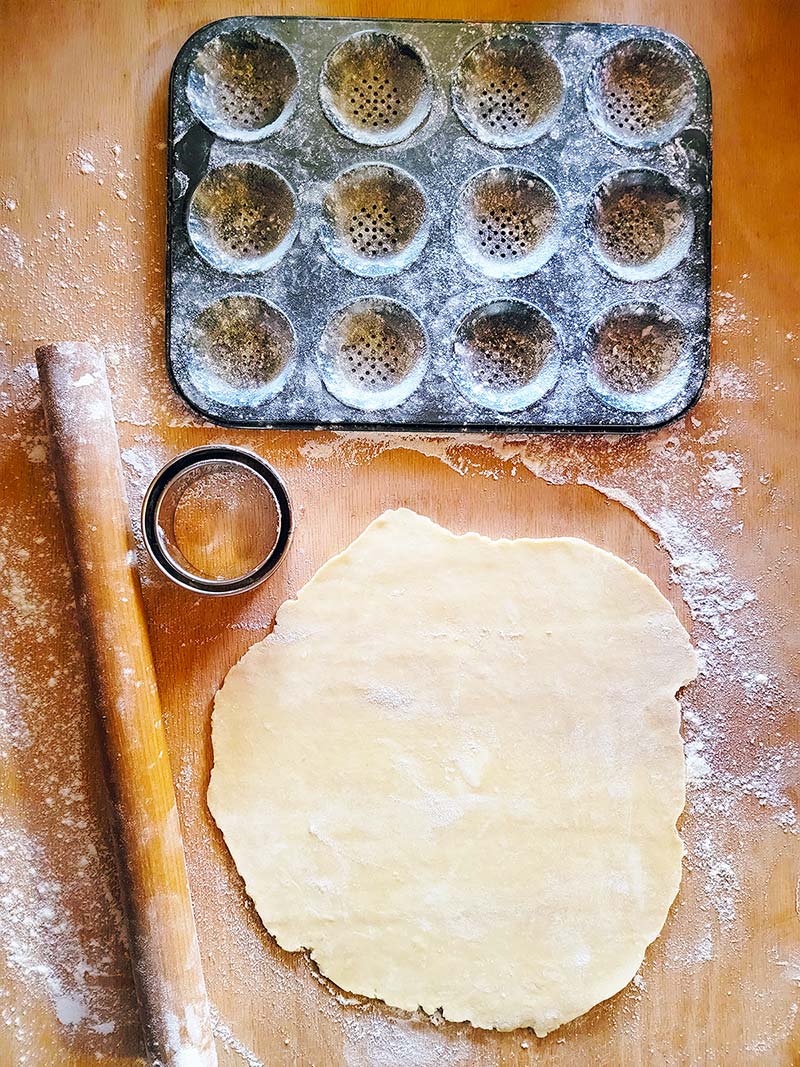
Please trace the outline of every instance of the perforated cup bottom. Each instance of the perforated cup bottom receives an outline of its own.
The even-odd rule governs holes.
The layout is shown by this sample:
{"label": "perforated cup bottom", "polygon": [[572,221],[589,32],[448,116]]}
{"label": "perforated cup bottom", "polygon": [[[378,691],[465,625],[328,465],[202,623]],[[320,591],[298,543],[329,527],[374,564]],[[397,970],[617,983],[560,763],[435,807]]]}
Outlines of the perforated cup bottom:
{"label": "perforated cup bottom", "polygon": [[557,333],[547,317],[533,305],[519,300],[499,300],[475,309],[462,320],[455,335],[453,347],[456,360],[453,373],[456,385],[467,398],[483,407],[502,412],[520,410],[538,401],[552,389],[558,377],[560,358],[560,343]]}
{"label": "perforated cup bottom", "polygon": [[685,59],[670,44],[654,39],[637,38],[622,42],[603,55],[595,65],[586,86],[585,97],[590,116],[601,131],[618,143],[638,147],[661,144],[672,138],[689,122],[696,105],[696,90],[691,70]]}
{"label": "perforated cup bottom", "polygon": [[338,45],[328,56],[321,71],[319,89],[320,102],[327,119],[345,136],[360,143],[379,146],[397,143],[411,135],[427,117],[432,105],[432,82],[425,61],[411,44],[396,35],[365,30],[352,36]]}
{"label": "perforated cup bottom", "polygon": [[662,173],[650,170],[622,171],[603,180],[591,197],[587,214],[587,224],[597,257],[611,274],[628,281],[659,279],[674,268],[687,255],[694,232],[694,218],[686,197]]}
{"label": "perforated cup bottom", "polygon": [[658,409],[673,399],[686,383],[692,366],[687,353],[686,331],[673,312],[652,303],[620,305],[605,312],[589,329],[586,341],[589,385],[605,402],[618,409],[641,412]]}
{"label": "perforated cup bottom", "polygon": [[475,45],[462,59],[453,81],[452,96],[454,109],[465,128],[482,142],[502,148],[509,148],[529,144],[545,133],[555,122],[563,101],[564,83],[558,63],[537,43],[527,38],[507,36],[491,39]]}
{"label": "perforated cup bottom", "polygon": [[203,124],[224,139],[239,141],[254,141],[266,137],[280,129],[288,119],[295,104],[299,76],[294,61],[284,45],[251,29],[242,29],[214,37],[199,51],[187,74],[187,94],[191,108]]}
{"label": "perforated cup bottom", "polygon": [[245,274],[265,271],[277,263],[294,241],[297,230],[297,212],[295,195],[286,180],[273,169],[250,162],[230,163],[211,171],[200,181],[189,202],[187,224],[190,240],[200,256],[217,269],[232,273]]}
{"label": "perforated cup bottom", "polygon": [[327,250],[334,260],[355,274],[373,277],[398,273],[415,260],[424,247],[428,234],[428,222],[424,192],[410,175],[396,167],[383,164],[359,164],[341,174],[330,187],[324,199],[321,236]]}
{"label": "perforated cup bottom", "polygon": [[278,393],[287,380],[296,351],[295,335],[290,322],[280,310],[261,298],[248,294],[238,294],[223,298],[202,310],[186,333],[183,346],[189,377],[200,392],[229,406],[256,406]]}
{"label": "perforated cup bottom", "polygon": [[370,296],[355,301],[333,315],[326,327],[321,340],[321,373],[326,387],[335,397],[348,406],[369,411],[394,407],[404,402],[419,385],[427,367],[427,340],[422,325],[410,311],[397,302],[376,296]]}
{"label": "perforated cup bottom", "polygon": [[514,167],[497,167],[480,172],[468,181],[459,194],[453,218],[453,232],[457,249],[468,264],[489,277],[507,279],[530,275],[544,264],[558,247],[561,231],[561,211],[557,195],[547,182],[530,172]]}

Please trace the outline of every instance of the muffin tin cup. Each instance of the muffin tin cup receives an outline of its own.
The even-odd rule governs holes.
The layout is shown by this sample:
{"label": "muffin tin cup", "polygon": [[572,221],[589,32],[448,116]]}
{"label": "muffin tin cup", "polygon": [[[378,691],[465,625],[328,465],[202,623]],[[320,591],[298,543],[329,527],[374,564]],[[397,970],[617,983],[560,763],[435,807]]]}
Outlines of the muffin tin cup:
{"label": "muffin tin cup", "polygon": [[461,59],[453,79],[452,92],[453,108],[465,128],[483,143],[500,148],[519,148],[532,143],[547,132],[555,123],[562,105],[565,89],[563,75],[557,62],[539,43],[525,36],[498,36],[478,43]]}
{"label": "muffin tin cup", "polygon": [[399,273],[407,268],[422,252],[429,235],[429,219],[425,195],[421,187],[410,174],[391,164],[376,162],[357,164],[336,177],[326,192],[323,203],[320,237],[330,256],[341,266],[352,273],[365,277],[376,277]]}
{"label": "muffin tin cup", "polygon": [[687,195],[673,184],[665,174],[651,169],[635,169],[616,172],[604,178],[592,194],[587,212],[586,224],[596,257],[603,267],[613,275],[625,281],[651,281],[663,277],[683,261],[691,247],[694,234],[694,215]]}
{"label": "muffin tin cup", "polygon": [[401,304],[378,295],[361,298],[335,312],[327,324],[320,343],[321,376],[327,390],[348,407],[368,412],[394,408],[403,404],[419,385],[426,371],[428,360],[428,340],[422,325],[413,313]]}
{"label": "muffin tin cup", "polygon": [[[700,393],[708,362],[710,249],[710,93],[703,65],[681,41],[659,30],[632,26],[247,17],[224,19],[197,32],[179,53],[171,78],[168,231],[168,366],[177,391],[201,414],[226,425],[419,430],[639,430],[657,427],[684,413]],[[630,354],[627,380],[598,346],[600,326],[614,309],[656,309],[658,321],[672,321],[660,356],[673,366],[652,383],[638,381],[636,353]],[[658,357],[658,334],[640,358]]]}
{"label": "muffin tin cup", "polygon": [[556,251],[562,232],[562,208],[554,189],[539,175],[518,167],[500,166],[483,170],[470,178],[458,195],[452,223],[454,244],[465,262],[486,277],[506,280],[525,277],[537,271]]}
{"label": "muffin tin cup", "polygon": [[197,388],[205,390],[214,400],[233,408],[260,405],[276,396],[284,386],[293,368],[297,346],[295,331],[287,317],[277,308],[262,298],[249,293],[233,293],[202,309],[194,319],[183,339],[182,351],[186,362],[184,371]]}
{"label": "muffin tin cup", "polygon": [[296,197],[288,182],[273,168],[247,161],[226,164],[207,173],[197,185],[188,203],[186,225],[189,238],[197,253],[208,263],[219,270],[234,274],[263,273],[275,265],[291,246],[296,237],[298,226]]}
{"label": "muffin tin cup", "polygon": [[696,77],[689,59],[669,42],[651,37],[632,36],[616,44],[596,60],[584,91],[588,113],[601,132],[621,145],[644,149],[664,144],[688,125],[697,105]]}
{"label": "muffin tin cup", "polygon": [[456,332],[453,345],[455,359],[454,382],[466,398],[487,409],[502,413],[520,411],[536,403],[554,387],[559,374],[561,341],[550,320],[537,307],[519,300],[499,300],[475,308],[461,321]]}
{"label": "muffin tin cup", "polygon": [[432,84],[428,67],[420,52],[406,37],[393,33],[366,30],[355,33],[337,45],[326,58],[319,77],[319,100],[324,113],[335,129],[353,141],[370,146],[381,147],[401,142],[417,129],[428,115],[432,104]]}
{"label": "muffin tin cup", "polygon": [[278,40],[246,27],[212,37],[195,55],[187,74],[186,93],[191,108],[202,123],[219,136],[232,141],[249,142],[261,140],[279,131],[289,119],[297,102],[298,72],[291,54]]}
{"label": "muffin tin cup", "polygon": [[669,308],[648,302],[621,304],[605,310],[590,326],[585,342],[589,386],[604,403],[616,410],[637,413],[659,409],[683,388],[691,371],[691,358],[684,324]]}

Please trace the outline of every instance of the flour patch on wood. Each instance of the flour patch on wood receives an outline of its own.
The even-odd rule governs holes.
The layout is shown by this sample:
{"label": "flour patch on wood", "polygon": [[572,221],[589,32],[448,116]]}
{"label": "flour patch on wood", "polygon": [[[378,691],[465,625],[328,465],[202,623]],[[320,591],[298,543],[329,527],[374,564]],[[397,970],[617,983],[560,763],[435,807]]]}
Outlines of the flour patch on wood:
{"label": "flour patch on wood", "polygon": [[343,1067],[455,1067],[468,1067],[475,1062],[475,1045],[456,1034],[438,1035],[427,1021],[414,1022],[406,1019],[387,1018],[371,1013],[363,1018],[348,1016],[344,1021]]}
{"label": "flour patch on wood", "polygon": [[0,567],[4,576],[0,594],[0,755],[8,761],[9,773],[24,763],[31,790],[22,813],[10,802],[0,816],[0,955],[12,985],[0,981],[0,1015],[10,1030],[17,1064],[37,1066],[37,1032],[28,1014],[28,1004],[48,1003],[55,1021],[67,1031],[79,1034],[84,1050],[103,1055],[110,1035],[123,1031],[138,1048],[138,1026],[132,1003],[119,989],[119,978],[129,967],[113,859],[99,815],[97,782],[88,768],[88,708],[68,575],[65,564],[56,565],[59,531],[53,520],[43,533],[36,516],[22,505],[15,517],[15,526],[0,526]]}

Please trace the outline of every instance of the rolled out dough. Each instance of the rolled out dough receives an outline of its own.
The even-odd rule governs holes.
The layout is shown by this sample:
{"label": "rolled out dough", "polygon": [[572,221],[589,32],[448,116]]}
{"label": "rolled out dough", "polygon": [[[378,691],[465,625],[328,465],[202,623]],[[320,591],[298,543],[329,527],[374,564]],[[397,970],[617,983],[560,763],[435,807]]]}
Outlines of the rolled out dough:
{"label": "rolled out dough", "polygon": [[533,1027],[540,1037],[623,988],[635,975],[648,944],[659,934],[680,883],[683,848],[675,825],[685,801],[685,773],[676,690],[696,676],[696,655],[671,606],[647,577],[609,553],[577,539],[491,541],[474,533],[459,537],[407,509],[383,514],[342,554],[330,560],[278,614],[274,631],[233,666],[216,698],[213,719],[214,764],[208,803],[265,926],[285,950],[307,949],[324,974],[345,990],[487,1028]]}

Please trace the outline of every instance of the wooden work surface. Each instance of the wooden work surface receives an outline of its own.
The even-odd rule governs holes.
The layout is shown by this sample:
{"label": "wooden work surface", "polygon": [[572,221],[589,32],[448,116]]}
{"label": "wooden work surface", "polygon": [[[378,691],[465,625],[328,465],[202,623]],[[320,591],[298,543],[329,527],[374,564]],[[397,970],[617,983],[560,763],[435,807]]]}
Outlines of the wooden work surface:
{"label": "wooden work surface", "polygon": [[[798,750],[791,723],[797,625],[794,513],[797,499],[800,126],[798,121],[800,8],[793,0],[583,2],[302,5],[287,14],[636,21],[660,25],[684,37],[708,64],[714,93],[714,372],[693,416],[643,439],[420,440],[218,430],[195,420],[170,392],[163,367],[163,269],[166,94],[170,63],[185,37],[208,20],[262,6],[120,0],[4,4],[0,176],[0,315],[2,319],[0,592],[0,1063],[20,1065],[134,1064],[141,1050],[106,827],[100,773],[31,360],[37,343],[63,338],[94,340],[107,351],[133,510],[153,470],[189,445],[225,440],[258,449],[286,475],[296,508],[297,534],[284,568],[255,594],[221,601],[201,600],[170,585],[144,564],[145,594],[167,723],[203,956],[223,1065],[313,1067],[487,1067],[524,1065],[791,1065],[800,1057],[796,1023],[800,956],[796,895],[800,858],[794,827]],[[649,951],[640,976],[626,991],[540,1042],[529,1032],[501,1034],[407,1018],[375,1004],[343,1000],[318,980],[306,959],[279,951],[256,919],[203,801],[210,763],[210,701],[227,668],[268,629],[276,606],[384,507],[406,504],[460,531],[471,528],[496,536],[577,534],[611,549],[648,572],[674,603],[705,653],[706,674],[684,697],[692,783],[682,829],[687,846],[686,876],[663,937]]]}

